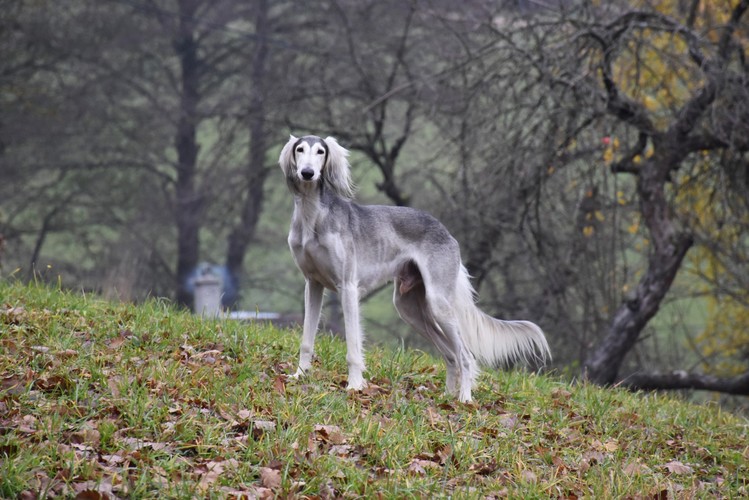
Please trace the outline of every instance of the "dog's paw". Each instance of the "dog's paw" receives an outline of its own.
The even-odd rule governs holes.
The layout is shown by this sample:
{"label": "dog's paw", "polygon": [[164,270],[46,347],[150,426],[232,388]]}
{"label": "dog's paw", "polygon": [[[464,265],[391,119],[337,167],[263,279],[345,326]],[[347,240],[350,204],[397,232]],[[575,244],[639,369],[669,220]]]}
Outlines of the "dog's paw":
{"label": "dog's paw", "polygon": [[458,397],[459,401],[462,403],[471,403],[472,401],[471,392],[469,391],[461,391]]}
{"label": "dog's paw", "polygon": [[299,367],[296,372],[292,375],[289,376],[290,379],[298,379],[303,377],[306,375],[306,371]]}
{"label": "dog's paw", "polygon": [[352,391],[361,391],[367,387],[367,382],[362,377],[357,379],[349,379],[349,381],[346,389]]}

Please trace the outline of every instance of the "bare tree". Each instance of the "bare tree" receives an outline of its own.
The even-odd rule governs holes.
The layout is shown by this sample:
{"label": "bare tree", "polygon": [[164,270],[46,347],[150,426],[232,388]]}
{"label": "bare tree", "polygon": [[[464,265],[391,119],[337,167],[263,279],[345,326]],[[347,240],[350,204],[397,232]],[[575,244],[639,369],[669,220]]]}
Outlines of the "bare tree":
{"label": "bare tree", "polygon": [[[609,163],[612,174],[633,177],[638,210],[647,231],[648,246],[644,270],[636,284],[612,313],[607,331],[585,357],[583,372],[588,379],[601,384],[611,384],[617,381],[624,359],[636,344],[649,321],[656,315],[682,266],[686,255],[695,242],[695,235],[687,220],[680,218],[676,196],[684,179],[683,172],[691,169],[696,155],[740,154],[748,150],[747,119],[748,76],[739,37],[746,36],[740,28],[749,2],[740,1],[721,24],[695,24],[693,13],[698,1],[680,18],[677,11],[672,18],[654,9],[633,10],[624,3],[572,11],[559,10],[525,23],[512,35],[499,27],[497,34],[504,46],[510,46],[548,92],[574,99],[574,105],[584,111],[560,128],[565,131],[557,143],[557,160],[570,160],[570,141],[582,142],[591,126],[597,124],[618,132],[624,143]],[[643,85],[643,73],[656,78],[659,73],[679,75],[684,95],[668,96],[672,89],[663,89],[661,104],[654,104]],[[674,377],[666,384],[673,388],[679,380],[686,386],[697,387],[698,374]],[[640,373],[628,383],[648,386],[646,374]],[[631,80],[625,73],[627,64],[640,79]],[[555,161],[551,164],[557,172],[566,162]],[[672,44],[658,43],[658,36],[666,37]],[[736,381],[728,380],[725,387],[737,387]],[[548,36],[550,25],[557,30],[554,36]],[[711,380],[709,386],[715,389],[721,385]],[[651,378],[666,383],[662,375]],[[721,175],[714,168],[707,175]],[[712,38],[707,32],[718,32]]]}
{"label": "bare tree", "polygon": [[[608,114],[638,131],[637,139],[621,160],[612,165],[612,172],[635,175],[640,209],[652,242],[647,267],[633,294],[615,312],[608,334],[589,355],[584,368],[586,377],[598,383],[614,383],[623,359],[637,340],[644,326],[657,312],[694,240],[690,228],[683,227],[674,216],[675,208],[667,193],[667,186],[692,155],[701,151],[749,150],[749,136],[735,134],[737,128],[746,130],[747,123],[736,123],[736,114],[724,108],[727,101],[739,107],[741,117],[749,93],[747,67],[740,63],[743,53],[736,38],[738,27],[749,5],[748,1],[741,1],[733,9],[727,23],[719,28],[720,36],[714,43],[706,44],[706,38],[692,26],[653,12],[627,11],[603,26],[590,27],[583,33],[596,44],[601,52],[599,79],[601,94]],[[688,58],[681,63],[691,62],[694,71],[698,71],[701,81],[691,91],[687,99],[673,110],[665,124],[658,125],[644,104],[629,98],[614,75],[615,58],[625,44],[638,39],[646,29],[664,31],[681,40],[687,46]],[[653,155],[638,164],[634,158],[643,155],[648,144],[652,145]]]}
{"label": "bare tree", "polygon": [[[229,232],[226,265],[231,279],[237,279],[261,209],[266,166],[265,122],[267,118],[264,100],[270,30],[268,23],[268,3],[263,1],[248,4],[232,1],[179,0],[172,2],[123,3],[137,17],[145,21],[141,26],[143,44],[132,44],[130,39],[114,41],[134,64],[141,64],[155,56],[162,59],[160,71],[134,71],[127,76],[126,84],[134,93],[152,104],[158,103],[151,118],[163,131],[172,130],[171,148],[162,146],[166,153],[150,152],[159,164],[153,169],[160,177],[176,230],[176,267],[174,275],[177,302],[188,307],[192,304],[191,276],[201,259],[201,232],[210,220],[213,235]],[[235,158],[243,145],[248,156],[242,176],[248,181],[239,185],[230,178],[238,168]],[[222,209],[217,217],[209,213],[212,206],[228,199],[232,200],[225,204],[238,210],[237,222]],[[102,70],[112,76],[128,73],[128,66],[120,65]],[[240,136],[249,129],[249,146]],[[249,54],[252,63],[248,70],[244,62]],[[161,97],[166,89],[170,94],[165,103]],[[240,204],[234,203],[232,197],[247,200]],[[250,190],[246,196],[239,188]],[[249,94],[246,89],[247,81],[251,87]]]}

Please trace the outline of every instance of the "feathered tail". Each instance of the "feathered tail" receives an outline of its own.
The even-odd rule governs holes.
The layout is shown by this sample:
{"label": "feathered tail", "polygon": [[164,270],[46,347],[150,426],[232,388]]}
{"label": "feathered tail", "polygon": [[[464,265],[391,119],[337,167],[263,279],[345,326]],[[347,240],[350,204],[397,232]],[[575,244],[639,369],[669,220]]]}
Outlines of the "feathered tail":
{"label": "feathered tail", "polygon": [[519,361],[529,364],[544,363],[552,358],[549,347],[541,328],[529,321],[509,321],[496,319],[482,312],[475,304],[475,292],[472,286],[466,269],[462,264],[456,287],[456,310],[462,336],[467,346],[480,364],[493,367],[509,365]]}

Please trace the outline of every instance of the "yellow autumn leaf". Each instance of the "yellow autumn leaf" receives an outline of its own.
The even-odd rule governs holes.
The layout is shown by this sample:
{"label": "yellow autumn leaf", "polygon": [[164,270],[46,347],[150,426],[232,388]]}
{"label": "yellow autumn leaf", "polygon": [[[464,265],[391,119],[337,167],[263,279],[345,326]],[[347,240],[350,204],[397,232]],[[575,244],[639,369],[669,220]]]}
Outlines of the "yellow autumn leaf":
{"label": "yellow autumn leaf", "polygon": [[584,227],[582,232],[585,237],[589,237],[593,235],[594,231],[594,230],[593,226],[590,226],[588,225]]}
{"label": "yellow autumn leaf", "polygon": [[659,104],[657,100],[651,96],[650,95],[646,95],[643,100],[644,101],[643,103],[646,108],[650,111],[654,111],[658,109],[659,108]]}
{"label": "yellow autumn leaf", "polygon": [[606,451],[611,452],[617,451],[619,448],[618,442],[616,440],[612,439],[607,441],[603,445],[603,447]]}
{"label": "yellow autumn leaf", "polygon": [[613,160],[614,152],[612,148],[606,148],[603,153],[603,160],[607,165],[611,163]]}

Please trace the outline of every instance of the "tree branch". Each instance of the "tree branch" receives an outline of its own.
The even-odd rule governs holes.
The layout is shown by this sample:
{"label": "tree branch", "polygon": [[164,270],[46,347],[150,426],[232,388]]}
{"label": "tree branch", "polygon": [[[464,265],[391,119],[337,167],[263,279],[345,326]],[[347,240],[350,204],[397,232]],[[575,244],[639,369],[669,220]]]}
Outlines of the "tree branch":
{"label": "tree branch", "polygon": [[673,371],[665,373],[636,373],[626,378],[619,384],[633,390],[675,390],[682,389],[705,390],[737,395],[749,395],[749,371],[735,377],[720,377],[698,373],[691,373],[684,371]]}
{"label": "tree branch", "polygon": [[718,44],[718,56],[722,59],[727,61],[731,47],[730,43],[736,29],[739,25],[741,18],[749,7],[749,0],[743,0],[738,3],[734,9]]}
{"label": "tree branch", "polygon": [[643,105],[630,99],[620,91],[617,84],[614,80],[613,74],[614,56],[615,52],[613,48],[615,40],[609,35],[595,38],[602,44],[601,48],[604,54],[604,58],[601,69],[601,76],[606,94],[606,106],[608,111],[620,120],[633,126],[643,133],[648,135],[652,135],[656,133],[656,129],[648,117],[647,113]]}

